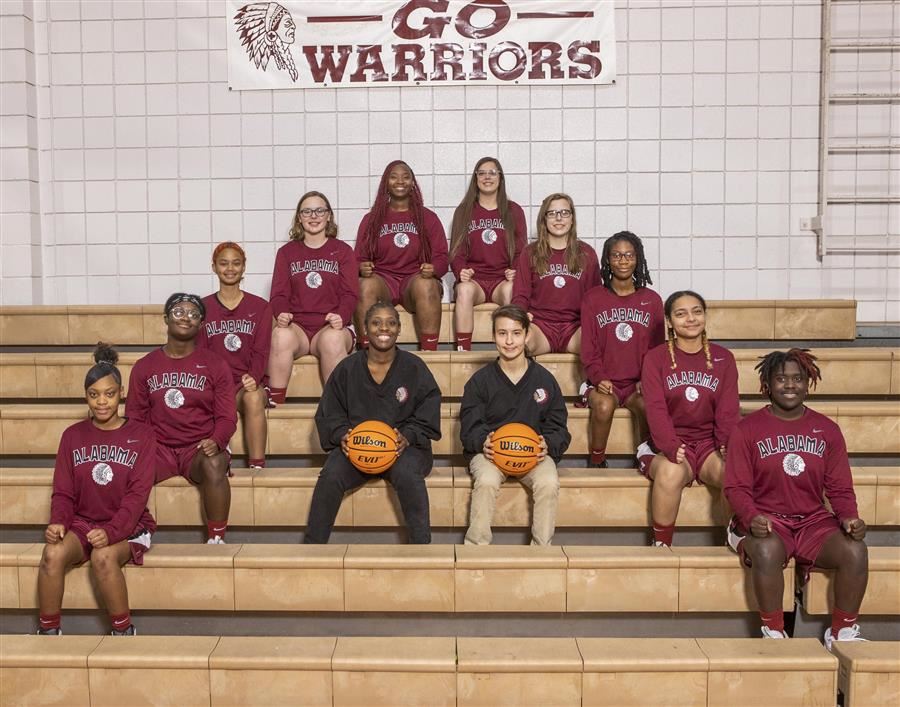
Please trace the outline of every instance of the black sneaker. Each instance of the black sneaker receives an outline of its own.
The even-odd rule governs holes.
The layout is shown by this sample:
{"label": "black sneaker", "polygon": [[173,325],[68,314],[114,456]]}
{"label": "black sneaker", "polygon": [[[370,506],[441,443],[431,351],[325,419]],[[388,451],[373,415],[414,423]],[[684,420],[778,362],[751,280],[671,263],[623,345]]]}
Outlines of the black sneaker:
{"label": "black sneaker", "polygon": [[63,635],[61,628],[51,628],[49,629],[38,629],[37,635],[52,636],[59,636]]}
{"label": "black sneaker", "polygon": [[124,631],[120,631],[113,629],[110,635],[113,636],[133,636],[137,635],[135,626],[131,623]]}

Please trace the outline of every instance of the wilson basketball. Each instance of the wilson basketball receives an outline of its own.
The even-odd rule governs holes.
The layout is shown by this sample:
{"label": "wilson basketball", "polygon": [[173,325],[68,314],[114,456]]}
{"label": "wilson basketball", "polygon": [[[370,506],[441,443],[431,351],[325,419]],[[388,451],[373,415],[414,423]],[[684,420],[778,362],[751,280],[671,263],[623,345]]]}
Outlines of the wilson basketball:
{"label": "wilson basketball", "polygon": [[493,462],[503,473],[513,476],[520,476],[529,472],[537,465],[540,448],[540,439],[538,434],[527,425],[519,423],[507,423],[494,432],[492,439],[492,446],[494,454]]}
{"label": "wilson basketball", "polygon": [[397,446],[396,434],[390,426],[383,422],[376,420],[370,420],[360,423],[348,433],[348,456],[351,463],[362,472],[370,474],[380,474],[390,468],[396,459]]}

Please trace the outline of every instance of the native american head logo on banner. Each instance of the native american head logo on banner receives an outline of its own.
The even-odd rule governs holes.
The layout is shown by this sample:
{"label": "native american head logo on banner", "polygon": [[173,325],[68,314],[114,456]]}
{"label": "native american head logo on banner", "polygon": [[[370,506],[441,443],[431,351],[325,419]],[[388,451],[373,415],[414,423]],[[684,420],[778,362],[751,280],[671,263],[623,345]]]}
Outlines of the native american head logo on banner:
{"label": "native american head logo on banner", "polygon": [[249,4],[240,8],[233,18],[241,41],[249,57],[249,61],[262,71],[267,71],[269,59],[274,59],[275,67],[279,70],[289,72],[292,81],[296,82],[299,75],[289,47],[295,40],[296,25],[290,12],[283,6],[275,2]]}

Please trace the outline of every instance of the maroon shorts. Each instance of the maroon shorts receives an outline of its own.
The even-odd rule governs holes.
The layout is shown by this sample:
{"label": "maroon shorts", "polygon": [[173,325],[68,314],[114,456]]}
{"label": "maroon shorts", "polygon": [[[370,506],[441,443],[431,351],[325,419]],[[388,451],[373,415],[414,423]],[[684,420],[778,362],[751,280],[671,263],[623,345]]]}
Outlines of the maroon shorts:
{"label": "maroon shorts", "polygon": [[[144,528],[139,524],[132,535],[127,539],[133,565],[143,565],[143,554],[149,550],[151,545],[152,531]],[[76,516],[73,520],[69,530],[79,539],[86,560],[90,559],[92,552],[94,548],[87,539],[87,534],[98,525]]]}
{"label": "maroon shorts", "polygon": [[[323,329],[329,326],[328,324],[314,325],[308,326],[296,320],[292,322],[297,325],[305,334],[310,345],[314,337]],[[351,351],[355,345],[356,339],[356,332],[352,326],[343,327],[351,333]]]}
{"label": "maroon shorts", "polygon": [[623,407],[628,399],[637,389],[637,381],[620,386],[613,384],[613,393],[617,400],[619,407]]}
{"label": "maroon shorts", "polygon": [[[782,542],[785,552],[785,562],[795,557],[804,585],[808,580],[809,574],[826,540],[835,532],[841,532],[841,524],[832,513],[824,507],[808,516],[787,516],[771,513],[763,513],[772,521],[772,528]],[[744,551],[745,546],[743,541],[740,545],[740,554],[744,563],[749,567],[751,563]],[[748,534],[745,528],[739,526],[740,533]]]}
{"label": "maroon shorts", "polygon": [[[195,483],[190,476],[191,465],[197,454],[201,453],[196,444],[179,447],[169,447],[163,444],[158,444],[155,472],[155,484],[175,476],[181,476],[185,478],[191,483]],[[231,451],[225,448],[224,452],[227,456],[228,476],[230,473]]]}
{"label": "maroon shorts", "polygon": [[[685,443],[685,460],[691,469],[693,478],[689,486],[695,482],[702,484],[699,475],[702,467],[708,457],[717,450],[715,439],[705,439],[697,441]],[[639,464],[639,471],[650,480],[650,465],[658,453],[649,443],[645,442],[638,447],[637,456]]]}
{"label": "maroon shorts", "polygon": [[485,295],[485,303],[491,303],[493,294],[497,287],[507,280],[504,276],[498,279],[486,280],[477,278],[472,278],[482,289]]}
{"label": "maroon shorts", "polygon": [[568,344],[572,337],[580,328],[580,322],[560,323],[554,323],[541,320],[535,318],[532,322],[546,337],[550,345],[551,353],[566,353]]}

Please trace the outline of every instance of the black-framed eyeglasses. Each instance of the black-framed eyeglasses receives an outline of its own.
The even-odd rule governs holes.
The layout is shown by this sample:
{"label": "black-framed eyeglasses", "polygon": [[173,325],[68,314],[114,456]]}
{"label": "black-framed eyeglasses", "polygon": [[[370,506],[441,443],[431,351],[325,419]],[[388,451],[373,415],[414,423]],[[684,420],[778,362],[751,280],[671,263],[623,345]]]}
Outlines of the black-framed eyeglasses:
{"label": "black-framed eyeglasses", "polygon": [[180,307],[175,307],[169,312],[175,319],[184,319],[186,318],[192,321],[198,321],[202,319],[201,313],[195,309],[187,309]]}
{"label": "black-framed eyeglasses", "polygon": [[611,252],[609,255],[609,259],[612,261],[624,261],[628,262],[632,261],[636,259],[636,252]]}
{"label": "black-framed eyeglasses", "polygon": [[330,209],[323,207],[319,207],[314,209],[308,208],[301,209],[299,213],[302,218],[309,218],[313,216],[321,217],[327,215],[330,211]]}
{"label": "black-framed eyeglasses", "polygon": [[481,178],[488,177],[495,177],[501,174],[498,170],[494,169],[481,169],[476,171],[476,175]]}
{"label": "black-framed eyeglasses", "polygon": [[560,210],[548,210],[546,213],[546,217],[549,219],[557,219],[564,220],[570,218],[573,214],[572,210],[566,209],[562,209]]}

